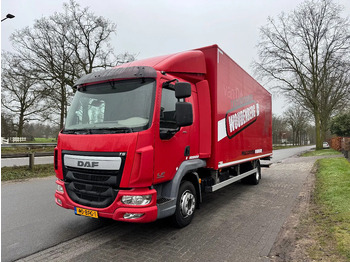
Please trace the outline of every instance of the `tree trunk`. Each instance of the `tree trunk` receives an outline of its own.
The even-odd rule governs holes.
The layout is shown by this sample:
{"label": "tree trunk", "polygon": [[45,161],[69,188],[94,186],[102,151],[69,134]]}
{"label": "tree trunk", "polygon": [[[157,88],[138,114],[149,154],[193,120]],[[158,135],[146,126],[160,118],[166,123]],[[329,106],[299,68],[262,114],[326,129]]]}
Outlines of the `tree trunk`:
{"label": "tree trunk", "polygon": [[320,114],[317,112],[314,113],[315,121],[316,137],[316,150],[320,150],[323,149],[323,139],[321,133],[322,133],[321,131]]}
{"label": "tree trunk", "polygon": [[22,137],[23,133],[24,121],[24,112],[21,112],[19,118],[18,126],[17,135],[18,137]]}
{"label": "tree trunk", "polygon": [[292,129],[292,137],[293,143],[292,141],[294,147],[295,145],[295,131],[296,130]]}

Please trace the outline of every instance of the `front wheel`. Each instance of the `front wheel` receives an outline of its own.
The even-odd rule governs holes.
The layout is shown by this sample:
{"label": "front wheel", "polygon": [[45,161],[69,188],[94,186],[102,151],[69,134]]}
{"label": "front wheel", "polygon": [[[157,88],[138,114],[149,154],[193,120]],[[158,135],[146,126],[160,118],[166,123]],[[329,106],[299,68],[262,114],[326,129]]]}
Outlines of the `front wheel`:
{"label": "front wheel", "polygon": [[181,228],[187,226],[192,220],[193,219],[196,206],[196,191],[192,183],[188,181],[185,181],[181,183],[178,195],[175,214],[172,217],[173,224],[177,227]]}

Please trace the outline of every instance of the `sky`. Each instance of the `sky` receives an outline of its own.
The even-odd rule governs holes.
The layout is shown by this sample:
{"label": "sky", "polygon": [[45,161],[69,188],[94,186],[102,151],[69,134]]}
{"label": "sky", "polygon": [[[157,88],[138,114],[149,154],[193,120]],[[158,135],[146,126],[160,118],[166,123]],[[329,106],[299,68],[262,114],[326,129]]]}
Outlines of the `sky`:
{"label": "sky", "polygon": [[[303,0],[175,0],[99,0],[75,0],[83,7],[89,7],[96,15],[103,16],[117,24],[117,32],[112,41],[116,54],[126,52],[137,54],[136,60],[173,53],[216,44],[245,70],[254,77],[254,72],[251,65],[254,60],[258,60],[256,47],[259,41],[259,29],[266,24],[269,16],[276,17],[282,12],[288,13],[298,6]],[[27,26],[32,27],[35,20],[63,10],[63,3],[69,0],[1,0],[1,18],[5,18],[8,13],[14,14],[15,18],[7,20],[1,23],[1,50],[13,51],[9,39],[11,33]],[[288,105],[280,94],[273,92],[273,102],[272,109],[274,114],[281,115]],[[350,15],[350,0],[337,0],[336,2],[344,6],[343,16]]]}

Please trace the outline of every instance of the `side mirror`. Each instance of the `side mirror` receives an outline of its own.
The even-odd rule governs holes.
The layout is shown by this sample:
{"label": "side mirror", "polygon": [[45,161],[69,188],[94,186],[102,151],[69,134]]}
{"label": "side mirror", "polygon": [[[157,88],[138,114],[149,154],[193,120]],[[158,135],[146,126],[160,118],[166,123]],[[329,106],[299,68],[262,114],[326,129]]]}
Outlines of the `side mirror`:
{"label": "side mirror", "polygon": [[191,103],[183,102],[177,102],[176,105],[176,120],[177,124],[179,127],[188,126],[192,125],[193,121],[193,114],[192,105]]}
{"label": "side mirror", "polygon": [[191,84],[186,82],[178,82],[174,84],[175,91],[175,95],[177,99],[179,99],[186,98],[191,96]]}

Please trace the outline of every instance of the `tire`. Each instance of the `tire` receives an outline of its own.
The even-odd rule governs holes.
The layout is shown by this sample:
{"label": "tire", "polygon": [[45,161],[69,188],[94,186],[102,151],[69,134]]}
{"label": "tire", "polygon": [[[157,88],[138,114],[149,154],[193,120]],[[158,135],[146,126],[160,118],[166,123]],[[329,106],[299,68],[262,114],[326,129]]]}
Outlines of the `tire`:
{"label": "tire", "polygon": [[252,185],[258,185],[260,181],[261,177],[261,169],[260,162],[258,159],[255,163],[255,167],[257,168],[257,172],[247,177],[242,180],[243,182]]}
{"label": "tire", "polygon": [[178,195],[175,214],[172,217],[172,221],[175,227],[182,228],[190,224],[194,216],[194,213],[196,208],[196,204],[197,198],[196,191],[194,186],[191,182],[187,181],[185,181],[181,183]]}

